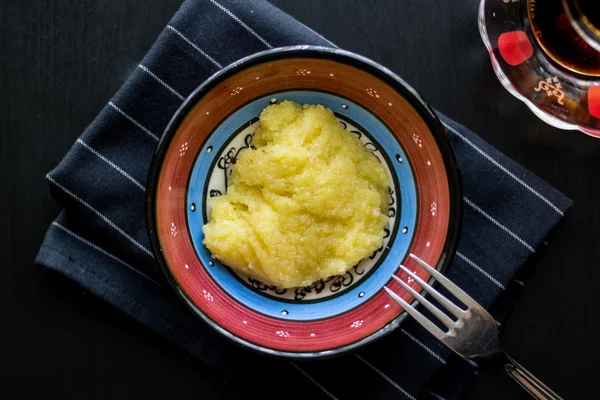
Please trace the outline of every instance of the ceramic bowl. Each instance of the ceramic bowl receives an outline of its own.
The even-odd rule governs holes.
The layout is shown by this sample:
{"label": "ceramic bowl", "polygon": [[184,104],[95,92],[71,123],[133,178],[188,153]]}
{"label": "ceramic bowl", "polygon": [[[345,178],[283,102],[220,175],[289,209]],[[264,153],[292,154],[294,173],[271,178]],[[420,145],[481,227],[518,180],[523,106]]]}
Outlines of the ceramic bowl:
{"label": "ceramic bowl", "polygon": [[[249,348],[268,354],[296,358],[310,358],[340,354],[376,339],[398,326],[406,314],[381,288],[387,284],[409,302],[414,299],[389,277],[394,274],[409,279],[397,267],[402,262],[426,280],[430,276],[407,257],[411,252],[440,269],[447,267],[455,250],[462,206],[459,176],[453,151],[442,125],[431,110],[410,87],[388,70],[365,58],[345,51],[309,46],[296,46],[265,51],[241,60],[220,71],[191,94],[174,116],[162,138],[151,166],[147,191],[147,221],[154,254],[172,287],[193,312],[226,337]],[[215,259],[203,244],[202,226],[210,219],[209,198],[225,194],[231,169],[240,153],[251,146],[259,115],[266,106],[288,99],[303,104],[320,104],[333,110],[344,129],[360,138],[368,149],[385,165],[391,179],[389,217],[384,245],[345,274],[314,283],[306,288],[279,289],[234,272]]]}

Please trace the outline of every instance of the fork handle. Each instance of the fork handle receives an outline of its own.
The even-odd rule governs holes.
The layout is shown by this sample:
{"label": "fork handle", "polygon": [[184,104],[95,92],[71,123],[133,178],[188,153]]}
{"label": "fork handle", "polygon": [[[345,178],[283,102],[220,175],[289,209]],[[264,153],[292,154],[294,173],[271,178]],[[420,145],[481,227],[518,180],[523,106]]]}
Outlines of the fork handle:
{"label": "fork handle", "polygon": [[559,396],[547,386],[519,364],[516,361],[506,354],[504,354],[505,358],[505,370],[509,376],[510,376],[522,387],[536,399],[543,400],[561,400],[563,399]]}

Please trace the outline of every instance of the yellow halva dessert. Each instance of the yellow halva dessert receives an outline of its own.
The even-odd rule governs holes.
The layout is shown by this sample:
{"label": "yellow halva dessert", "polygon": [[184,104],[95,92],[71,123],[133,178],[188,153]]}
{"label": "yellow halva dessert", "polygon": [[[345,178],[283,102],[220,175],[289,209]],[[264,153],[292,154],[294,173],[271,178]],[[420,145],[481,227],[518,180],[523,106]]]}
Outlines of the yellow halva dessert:
{"label": "yellow halva dessert", "polygon": [[233,167],[226,194],[211,199],[211,219],[203,228],[205,237],[203,242],[218,260],[233,269],[265,283],[284,288],[309,285],[315,281],[344,273],[382,245],[389,201],[389,178],[384,167],[356,136],[344,130],[338,123],[332,111],[320,105],[301,105],[288,101],[267,107],[261,114],[259,125],[253,140],[254,149],[244,150]]}

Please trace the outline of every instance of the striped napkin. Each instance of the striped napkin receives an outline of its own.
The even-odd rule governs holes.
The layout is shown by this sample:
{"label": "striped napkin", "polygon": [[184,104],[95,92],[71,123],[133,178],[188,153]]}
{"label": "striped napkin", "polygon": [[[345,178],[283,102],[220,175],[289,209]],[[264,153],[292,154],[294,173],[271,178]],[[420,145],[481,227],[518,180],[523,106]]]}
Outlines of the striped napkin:
{"label": "striped napkin", "polygon": [[[62,161],[47,177],[51,195],[63,206],[63,210],[50,227],[37,257],[38,264],[59,272],[220,372],[252,393],[281,394],[288,399],[415,398],[457,398],[477,368],[477,363],[462,361],[411,320],[388,336],[350,355],[324,361],[292,362],[264,357],[229,343],[194,317],[173,295],[160,274],[150,250],[144,215],[145,184],[148,168],[159,138],[171,117],[186,97],[210,75],[241,57],[270,48],[295,44],[334,45],[263,0],[186,0],[138,67],[77,141]],[[562,217],[571,202],[551,187],[492,148],[469,130],[440,114],[456,151],[464,186],[464,218],[458,253],[447,275],[501,319],[511,304],[511,297],[504,295],[496,302],[501,293],[510,292],[524,283],[515,279],[524,262],[537,251],[548,233]]]}

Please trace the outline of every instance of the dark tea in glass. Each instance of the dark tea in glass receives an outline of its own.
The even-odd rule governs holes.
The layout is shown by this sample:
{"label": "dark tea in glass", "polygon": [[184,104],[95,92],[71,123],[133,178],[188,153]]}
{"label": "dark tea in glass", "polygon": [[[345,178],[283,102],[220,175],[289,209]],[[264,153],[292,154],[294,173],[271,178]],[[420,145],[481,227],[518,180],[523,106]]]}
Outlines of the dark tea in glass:
{"label": "dark tea in glass", "polygon": [[[600,76],[600,52],[593,45],[596,35],[600,32],[596,27],[599,18],[600,0],[575,0],[568,2],[561,0],[528,0],[528,14],[532,31],[539,45],[550,58],[563,67],[580,74],[588,76]],[[581,29],[577,27],[585,27],[589,32],[582,35]]]}

